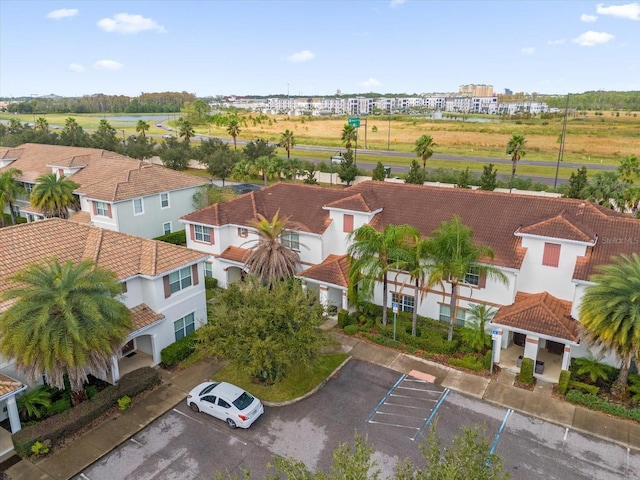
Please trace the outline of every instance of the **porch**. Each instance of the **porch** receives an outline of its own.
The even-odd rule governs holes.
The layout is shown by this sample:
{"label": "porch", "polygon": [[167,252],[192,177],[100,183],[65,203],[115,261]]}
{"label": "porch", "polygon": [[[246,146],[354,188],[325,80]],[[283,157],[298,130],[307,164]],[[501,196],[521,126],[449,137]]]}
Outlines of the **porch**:
{"label": "porch", "polygon": [[[544,363],[544,369],[542,374],[534,373],[534,377],[538,378],[547,382],[553,383],[557,383],[559,378],[560,372],[562,368],[562,355],[553,353],[541,347],[538,351],[536,361]],[[503,369],[519,373],[520,369],[518,365],[518,360],[520,356],[524,356],[524,347],[512,343],[509,347],[501,350],[499,366]]]}
{"label": "porch", "polygon": [[[146,366],[154,366],[153,356],[142,351],[136,350],[129,353],[118,360],[118,370],[120,378],[127,373]],[[113,378],[113,368],[108,374],[106,380],[113,385],[115,382]]]}

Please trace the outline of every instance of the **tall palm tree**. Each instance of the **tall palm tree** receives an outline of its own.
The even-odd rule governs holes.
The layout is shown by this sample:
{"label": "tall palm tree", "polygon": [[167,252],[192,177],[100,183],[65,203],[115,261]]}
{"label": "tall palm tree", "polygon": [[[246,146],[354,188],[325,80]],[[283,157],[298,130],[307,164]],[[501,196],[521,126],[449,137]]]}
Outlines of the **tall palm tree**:
{"label": "tall palm tree", "polygon": [[139,120],[136,125],[136,131],[142,138],[146,137],[146,133],[150,128],[150,124],[147,122],[143,120]]}
{"label": "tall palm tree", "polygon": [[409,280],[413,282],[415,291],[414,302],[414,307],[412,315],[412,335],[415,336],[417,329],[417,313],[422,301],[426,295],[425,283],[428,277],[429,265],[429,258],[427,252],[428,239],[422,239],[416,228],[411,234],[411,239],[406,246],[406,250],[401,252],[403,256],[393,265],[399,270],[406,271],[409,275]]}
{"label": "tall palm tree", "polygon": [[195,131],[190,121],[186,120],[187,119],[180,118],[177,123],[178,133],[181,138],[184,138],[184,143],[189,144],[190,142],[190,138],[195,135]]}
{"label": "tall palm tree", "polygon": [[347,124],[343,128],[341,135],[341,140],[345,146],[346,150],[351,150],[353,143],[357,141],[357,128],[351,125]]}
{"label": "tall palm tree", "polygon": [[80,186],[78,184],[64,176],[58,177],[56,173],[51,173],[40,176],[36,180],[36,185],[34,186],[30,196],[30,203],[41,210],[47,217],[55,217],[68,218],[70,207],[76,210],[79,208],[78,201],[73,192]]}
{"label": "tall palm tree", "polygon": [[513,134],[507,145],[506,153],[511,155],[512,167],[512,172],[510,182],[510,192],[512,191],[513,183],[516,171],[516,167],[517,163],[520,159],[526,155],[526,151],[524,149],[526,145],[526,140],[523,134]]}
{"label": "tall palm tree", "polygon": [[617,170],[619,174],[621,181],[628,184],[633,184],[635,179],[640,175],[640,161],[636,155],[628,155],[621,160]]}
{"label": "tall palm tree", "polygon": [[38,117],[35,122],[35,129],[39,131],[44,134],[49,132],[49,125],[47,120],[43,117]]}
{"label": "tall palm tree", "polygon": [[587,199],[597,204],[611,209],[615,209],[620,206],[621,202],[624,202],[623,197],[623,193],[625,189],[623,183],[620,179],[620,175],[614,171],[597,172],[592,178],[584,189],[584,193]]}
{"label": "tall palm tree", "polygon": [[13,210],[13,204],[18,196],[23,192],[22,185],[15,180],[23,173],[18,169],[14,168],[10,168],[0,173],[0,222],[3,227],[5,225],[4,216],[4,209],[5,205],[9,206],[11,221],[14,226],[15,224],[15,216]]}
{"label": "tall palm tree", "polygon": [[279,219],[279,209],[270,221],[259,213],[257,219],[250,224],[256,229],[258,236],[257,244],[253,249],[245,265],[249,273],[256,276],[261,282],[272,287],[281,280],[291,278],[295,275],[297,265],[300,260],[297,252],[282,242],[283,238],[287,233],[288,218]]}
{"label": "tall palm tree", "polygon": [[481,353],[491,347],[491,338],[486,331],[486,326],[493,318],[497,312],[497,310],[484,304],[475,304],[470,306],[467,318],[470,324],[462,330],[462,337],[465,344],[474,350]]}
{"label": "tall palm tree", "polygon": [[620,362],[620,372],[610,392],[617,397],[623,395],[626,389],[631,361],[640,357],[640,257],[636,252],[629,256],[612,257],[613,263],[598,267],[598,273],[589,278],[594,284],[586,287],[579,310],[581,332],[587,341],[609,353],[614,353]]}
{"label": "tall palm tree", "polygon": [[433,138],[429,135],[423,135],[415,141],[415,152],[417,156],[421,158],[423,162],[423,168],[426,168],[426,161],[434,154],[433,148],[438,145],[433,141]]}
{"label": "tall palm tree", "polygon": [[62,130],[60,138],[61,144],[71,146],[85,146],[88,142],[88,136],[84,130],[73,117],[70,117],[65,120],[65,125]]}
{"label": "tall palm tree", "polygon": [[455,214],[451,220],[442,222],[438,228],[434,230],[426,248],[428,253],[431,257],[432,263],[428,283],[430,287],[439,282],[442,286],[444,295],[444,282],[449,283],[451,288],[450,309],[450,322],[447,340],[451,341],[453,337],[453,327],[457,318],[458,302],[458,288],[460,283],[465,281],[466,276],[471,271],[481,277],[493,278],[506,284],[508,280],[501,270],[495,267],[479,262],[483,258],[493,259],[494,253],[490,247],[482,245],[476,245],[473,240],[473,232],[471,228],[462,224],[460,217]]}
{"label": "tall palm tree", "polygon": [[227,132],[232,136],[234,144],[234,150],[238,148],[237,147],[236,142],[237,138],[241,132],[238,119],[236,118],[232,118],[229,122],[227,129]]}
{"label": "tall palm tree", "polygon": [[290,151],[293,147],[295,144],[295,140],[293,132],[287,129],[282,135],[280,141],[280,145],[287,150],[287,158],[290,158]]}
{"label": "tall palm tree", "polygon": [[372,295],[376,282],[382,281],[383,287],[383,314],[382,321],[385,326],[387,321],[388,273],[395,268],[397,262],[404,258],[406,254],[406,247],[410,238],[415,234],[415,228],[408,225],[396,225],[388,224],[382,232],[369,225],[365,225],[355,230],[349,234],[349,240],[352,242],[347,251],[350,263],[349,278],[349,286],[353,294],[357,284],[361,283],[363,292],[367,295]]}
{"label": "tall palm tree", "polygon": [[10,301],[11,305],[0,313],[0,352],[4,358],[13,358],[17,369],[33,381],[45,375],[50,384],[61,389],[65,388],[64,376],[68,376],[72,391],[72,402],[76,404],[86,398],[82,387],[87,380],[85,368],[98,377],[104,375],[110,366],[112,357],[122,345],[132,326],[129,309],[116,298],[122,291],[113,272],[97,267],[90,259],[74,264],[71,260],[63,263],[54,258],[40,264],[33,264],[10,277],[11,287],[0,294],[0,301]]}

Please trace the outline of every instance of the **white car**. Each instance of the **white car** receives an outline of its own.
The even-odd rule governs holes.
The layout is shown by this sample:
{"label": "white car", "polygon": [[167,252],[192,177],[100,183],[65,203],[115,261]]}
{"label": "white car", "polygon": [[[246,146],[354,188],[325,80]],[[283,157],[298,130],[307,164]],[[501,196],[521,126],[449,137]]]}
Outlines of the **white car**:
{"label": "white car", "polygon": [[162,138],[165,139],[172,139],[173,137],[173,135],[171,134],[166,134],[162,135]]}
{"label": "white car", "polygon": [[265,412],[261,401],[239,387],[226,382],[204,382],[192,389],[188,395],[186,404],[195,412],[203,412],[226,422],[230,428],[248,428]]}

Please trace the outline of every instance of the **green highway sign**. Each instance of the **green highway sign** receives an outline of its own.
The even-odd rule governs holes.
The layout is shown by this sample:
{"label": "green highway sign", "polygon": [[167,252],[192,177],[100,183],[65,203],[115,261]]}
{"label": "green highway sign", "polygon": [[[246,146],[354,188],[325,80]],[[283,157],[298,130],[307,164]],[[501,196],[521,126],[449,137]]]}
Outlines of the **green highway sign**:
{"label": "green highway sign", "polygon": [[359,128],[360,126],[360,117],[350,117],[348,120],[348,125],[353,126],[351,127]]}

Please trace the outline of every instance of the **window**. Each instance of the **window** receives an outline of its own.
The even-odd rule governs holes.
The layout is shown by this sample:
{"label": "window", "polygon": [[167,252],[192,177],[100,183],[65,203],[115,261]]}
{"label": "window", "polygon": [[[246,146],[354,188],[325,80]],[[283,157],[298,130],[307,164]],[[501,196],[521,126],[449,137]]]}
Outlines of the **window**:
{"label": "window", "polygon": [[194,240],[196,241],[208,243],[212,243],[211,238],[211,230],[209,227],[205,227],[200,225],[193,225]]}
{"label": "window", "polygon": [[194,313],[190,313],[184,317],[179,319],[174,322],[174,326],[175,340],[177,341],[183,338],[191,333],[195,331],[195,320]]}
{"label": "window", "polygon": [[239,227],[237,231],[238,232],[238,236],[244,238],[248,237],[248,229]]}
{"label": "window", "polygon": [[161,203],[161,208],[164,209],[169,207],[169,194],[167,193],[163,193],[160,195]]}
{"label": "window", "polygon": [[558,267],[560,254],[561,246],[560,244],[550,243],[545,243],[542,264],[546,266]]}
{"label": "window", "polygon": [[204,273],[205,277],[208,277],[213,278],[212,268],[212,264],[209,262],[205,262],[204,265]]}
{"label": "window", "polygon": [[392,302],[398,304],[399,311],[413,313],[414,309],[414,296],[408,296],[395,293],[392,293]]}
{"label": "window", "polygon": [[94,214],[98,216],[110,217],[110,205],[104,202],[95,201],[94,204]]}
{"label": "window", "polygon": [[299,239],[299,235],[297,234],[285,234],[287,235],[283,235],[282,240],[283,245],[294,250],[299,250],[300,248]]}
{"label": "window", "polygon": [[34,185],[33,183],[29,183],[23,182],[22,185],[25,191],[28,193],[32,192]]}
{"label": "window", "polygon": [[192,279],[191,275],[192,271],[190,267],[186,267],[178,271],[172,273],[168,275],[169,281],[169,289],[171,294],[175,293],[179,291],[192,285]]}
{"label": "window", "polygon": [[127,293],[128,289],[127,284],[126,282],[122,282],[121,285],[121,293]]}
{"label": "window", "polygon": [[137,198],[133,200],[134,212],[135,215],[139,215],[144,213],[143,204],[143,199],[141,198]]}
{"label": "window", "polygon": [[471,266],[469,270],[465,276],[464,281],[465,284],[477,286],[479,285],[479,280],[480,278],[479,269],[476,267]]}
{"label": "window", "polygon": [[353,231],[354,221],[354,216],[350,214],[344,214],[343,217],[343,232],[348,233],[352,232]]}
{"label": "window", "polygon": [[[449,305],[440,305],[439,320],[442,322],[449,324],[450,322],[450,309]],[[457,314],[457,318],[455,324],[459,326],[464,326],[465,322],[466,310],[458,307]]]}
{"label": "window", "polygon": [[163,229],[164,235],[171,233],[171,222],[167,222],[163,223]]}

